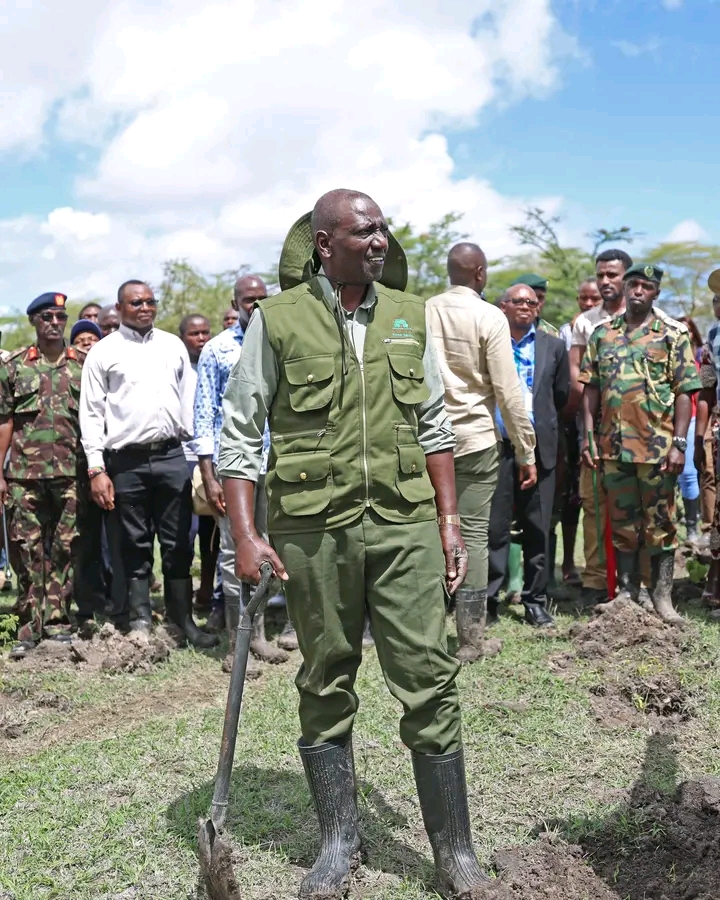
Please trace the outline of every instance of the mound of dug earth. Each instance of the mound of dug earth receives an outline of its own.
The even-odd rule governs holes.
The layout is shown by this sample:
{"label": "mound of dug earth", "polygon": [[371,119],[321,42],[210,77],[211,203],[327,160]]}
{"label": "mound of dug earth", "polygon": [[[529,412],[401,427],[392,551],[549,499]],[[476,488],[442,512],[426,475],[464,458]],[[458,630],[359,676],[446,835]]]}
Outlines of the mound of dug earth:
{"label": "mound of dug earth", "polygon": [[[647,789],[634,791],[628,807],[606,822],[600,830],[583,843],[590,856],[594,870],[608,884],[612,884],[617,896],[631,900],[716,900],[720,895],[720,779],[708,776],[680,784],[674,796],[662,795]],[[634,823],[635,837],[630,845],[619,836],[626,833],[629,821]]]}
{"label": "mound of dug earth", "polygon": [[586,859],[586,854],[580,846],[570,845],[555,837],[544,835],[535,843],[524,847],[500,850],[495,854],[495,865],[512,900],[618,900],[618,895],[603,882]]}
{"label": "mound of dug earth", "polygon": [[597,608],[589,621],[572,626],[569,633],[577,648],[578,657],[590,660],[603,660],[619,652],[630,649],[634,651],[640,648],[649,654],[666,659],[679,656],[686,638],[682,630],[664,623],[657,615],[646,611],[636,603],[617,601],[608,609],[602,612]]}
{"label": "mound of dug earth", "polygon": [[515,900],[718,900],[720,896],[720,779],[708,776],[681,784],[673,796],[662,795],[645,787],[636,788],[629,803],[606,821],[595,824],[582,845],[566,843],[555,835],[545,834],[531,845],[497,851],[495,864],[508,893]]}
{"label": "mound of dug earth", "polygon": [[166,660],[171,650],[177,647],[178,643],[174,636],[162,626],[156,628],[150,637],[136,633],[123,635],[110,624],[104,624],[99,631],[89,639],[74,638],[72,643],[63,644],[52,641],[42,641],[35,650],[13,664],[14,669],[29,672],[56,671],[60,669],[73,669],[82,671],[127,672],[148,673],[156,665]]}

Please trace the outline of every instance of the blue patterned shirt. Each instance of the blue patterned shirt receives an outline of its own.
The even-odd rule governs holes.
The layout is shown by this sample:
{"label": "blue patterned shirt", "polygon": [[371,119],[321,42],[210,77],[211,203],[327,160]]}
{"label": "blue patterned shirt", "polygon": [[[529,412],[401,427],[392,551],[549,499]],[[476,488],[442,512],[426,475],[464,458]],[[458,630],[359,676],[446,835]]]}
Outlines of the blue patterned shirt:
{"label": "blue patterned shirt", "polygon": [[717,379],[717,392],[719,400],[720,398],[720,323],[716,323],[711,326],[708,333],[707,344],[710,349]]}
{"label": "blue patterned shirt", "polygon": [[[534,426],[533,393],[535,358],[536,328],[534,323],[518,343],[511,337],[514,360],[522,391],[525,407],[531,422]],[[496,423],[504,439],[508,439],[508,434],[504,424],[499,406],[496,409]]]}
{"label": "blue patterned shirt", "polygon": [[[223,422],[222,403],[227,383],[233,367],[240,357],[244,338],[244,330],[237,324],[225,330],[209,341],[202,350],[197,367],[197,382],[194,404],[194,446],[198,456],[211,456],[217,462],[220,436]],[[261,471],[265,472],[269,447],[269,433],[266,426],[264,437],[263,461]]]}

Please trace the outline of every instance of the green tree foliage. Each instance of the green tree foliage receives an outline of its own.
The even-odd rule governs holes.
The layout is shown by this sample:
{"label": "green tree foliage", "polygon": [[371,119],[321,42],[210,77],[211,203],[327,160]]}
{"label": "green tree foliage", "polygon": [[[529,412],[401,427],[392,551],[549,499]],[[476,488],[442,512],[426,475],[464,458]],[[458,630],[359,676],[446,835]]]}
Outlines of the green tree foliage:
{"label": "green tree foliage", "polygon": [[720,247],[696,242],[675,242],[661,244],[646,253],[642,260],[661,266],[665,272],[662,283],[661,302],[670,314],[690,316],[705,320],[712,318],[712,295],[707,286],[707,278],[711,271],[720,265]]}
{"label": "green tree foliage", "polygon": [[560,217],[547,215],[544,210],[537,207],[526,209],[524,224],[511,227],[510,231],[516,236],[520,245],[529,248],[526,254],[507,257],[502,260],[494,261],[486,295],[495,302],[514,279],[527,272],[533,272],[548,279],[547,299],[543,313],[543,317],[558,327],[570,320],[578,313],[576,301],[578,287],[581,282],[594,274],[594,257],[605,243],[631,242],[637,237],[627,225],[616,229],[599,229],[588,236],[593,242],[592,252],[581,248],[563,246],[556,232]]}
{"label": "green tree foliage", "polygon": [[231,303],[233,286],[238,277],[248,272],[247,266],[213,275],[206,276],[196,269],[186,260],[172,260],[165,263],[163,270],[163,279],[156,293],[158,301],[158,313],[156,321],[158,327],[177,334],[180,322],[187,314],[196,313],[206,316],[210,321],[213,335],[222,330],[222,316]]}
{"label": "green tree foliage", "polygon": [[455,243],[467,239],[468,235],[455,230],[454,226],[463,218],[461,214],[451,212],[432,224],[423,232],[417,232],[410,223],[399,226],[390,221],[393,233],[403,248],[407,257],[409,274],[407,290],[411,293],[427,298],[445,290],[447,286],[447,256],[450,249]]}

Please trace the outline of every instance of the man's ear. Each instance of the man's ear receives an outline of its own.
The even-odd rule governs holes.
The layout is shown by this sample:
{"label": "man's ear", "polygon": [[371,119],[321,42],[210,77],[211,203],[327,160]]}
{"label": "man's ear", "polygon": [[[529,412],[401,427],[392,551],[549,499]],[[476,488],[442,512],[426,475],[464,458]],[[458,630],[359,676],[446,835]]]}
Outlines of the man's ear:
{"label": "man's ear", "polygon": [[315,235],[314,241],[317,252],[321,260],[324,259],[329,259],[331,255],[330,237],[327,232],[320,230]]}

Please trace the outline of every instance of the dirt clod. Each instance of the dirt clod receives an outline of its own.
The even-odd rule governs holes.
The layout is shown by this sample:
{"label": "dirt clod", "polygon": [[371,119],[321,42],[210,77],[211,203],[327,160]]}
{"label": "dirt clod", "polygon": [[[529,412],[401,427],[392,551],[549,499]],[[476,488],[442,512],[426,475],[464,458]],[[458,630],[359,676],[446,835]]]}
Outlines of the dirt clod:
{"label": "dirt clod", "polygon": [[72,669],[87,672],[125,672],[146,673],[152,671],[153,667],[167,659],[171,650],[178,646],[177,639],[161,626],[155,629],[151,636],[135,633],[124,635],[116,630],[113,625],[108,623],[89,639],[75,637],[71,643],[61,643],[45,640],[24,658],[12,664],[15,669],[27,672],[55,671]]}
{"label": "dirt clod", "polygon": [[589,621],[574,625],[569,633],[577,647],[578,656],[590,660],[604,659],[625,649],[642,647],[646,651],[663,658],[676,657],[681,651],[684,638],[682,632],[664,623],[657,615],[646,611],[631,601],[616,601],[611,607],[601,613],[597,611]]}

